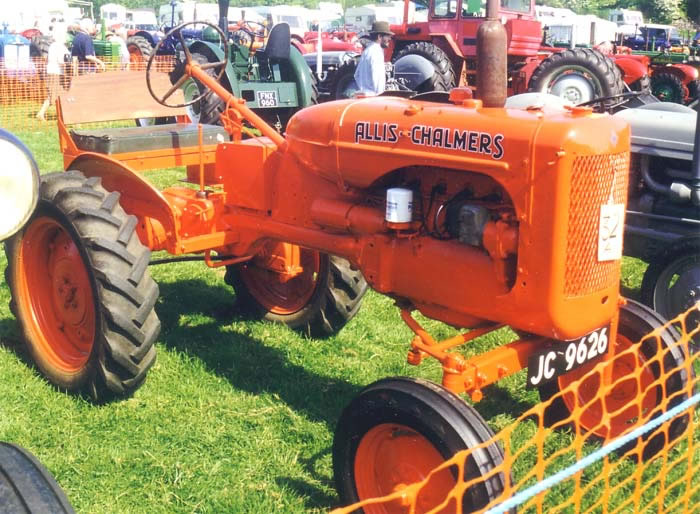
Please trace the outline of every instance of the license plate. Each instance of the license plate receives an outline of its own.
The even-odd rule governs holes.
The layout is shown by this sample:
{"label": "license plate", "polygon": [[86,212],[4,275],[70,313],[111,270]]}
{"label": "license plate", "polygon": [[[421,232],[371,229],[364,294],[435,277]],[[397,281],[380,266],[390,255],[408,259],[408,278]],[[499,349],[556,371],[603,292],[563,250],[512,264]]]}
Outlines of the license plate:
{"label": "license plate", "polygon": [[257,102],[259,107],[277,107],[278,103],[276,91],[257,91]]}
{"label": "license plate", "polygon": [[558,343],[546,349],[534,353],[528,360],[527,388],[537,387],[554,380],[558,377],[603,355],[608,348],[609,325],[596,330],[578,339]]}

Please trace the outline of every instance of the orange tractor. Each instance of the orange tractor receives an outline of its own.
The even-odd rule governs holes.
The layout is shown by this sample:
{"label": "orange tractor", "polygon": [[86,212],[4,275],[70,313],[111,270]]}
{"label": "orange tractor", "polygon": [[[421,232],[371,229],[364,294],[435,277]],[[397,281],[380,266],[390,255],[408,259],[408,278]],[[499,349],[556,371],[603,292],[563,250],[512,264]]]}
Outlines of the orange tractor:
{"label": "orange tractor", "polygon": [[[341,501],[348,503],[385,494],[420,479],[455,452],[489,442],[493,432],[476,410],[457,396],[465,392],[477,403],[490,384],[528,367],[527,382],[546,399],[582,376],[601,359],[608,362],[607,372],[549,406],[548,421],[573,416],[581,430],[608,441],[660,412],[658,406],[685,400],[690,378],[672,328],[660,332],[660,340],[642,343],[636,355],[618,354],[664,323],[653,311],[618,296],[630,143],[626,122],[582,108],[504,108],[505,88],[485,81],[479,84],[480,99],[473,99],[469,88],[457,88],[446,99],[383,97],[344,100],[308,107],[292,117],[283,137],[219,84],[225,61],[200,66],[185,48],[188,74],[226,102],[225,126],[232,139],[214,144],[213,161],[200,163],[196,188],[172,187],[160,191],[135,169],[162,149],[148,149],[150,139],[141,141],[137,160],[120,145],[126,136],[141,128],[109,129],[114,151],[82,150],[65,128],[60,132],[67,172],[43,176],[39,208],[25,229],[9,242],[7,279],[29,352],[44,375],[61,389],[90,391],[96,398],[133,392],[143,381],[154,359],[159,323],[154,307],[159,290],[148,272],[150,250],[166,250],[172,254],[203,253],[209,266],[224,266],[237,294],[266,317],[319,334],[337,331],[357,312],[366,281],[372,288],[395,299],[402,318],[415,334],[407,355],[412,365],[433,357],[443,364],[442,385],[402,377],[380,380],[365,388],[342,412],[333,444],[333,468]],[[464,510],[481,508],[507,488],[507,476],[489,472],[503,460],[502,449],[493,442],[475,451],[466,463],[466,479],[487,475],[464,493]],[[507,325],[519,336],[505,345],[467,359],[454,348]],[[413,310],[466,331],[438,342],[413,319]],[[419,508],[435,506],[458,479],[449,469],[430,482]],[[673,421],[668,438],[678,437],[688,426],[688,416]],[[645,457],[662,449],[665,437],[645,441]],[[490,17],[483,25],[491,41],[501,23]],[[606,390],[606,386],[635,371],[640,378]],[[173,140],[185,140],[187,125],[173,125]],[[156,98],[165,105],[180,86],[176,84]],[[505,76],[505,58],[502,70],[485,70],[483,77]],[[250,124],[262,134],[244,138]]]}

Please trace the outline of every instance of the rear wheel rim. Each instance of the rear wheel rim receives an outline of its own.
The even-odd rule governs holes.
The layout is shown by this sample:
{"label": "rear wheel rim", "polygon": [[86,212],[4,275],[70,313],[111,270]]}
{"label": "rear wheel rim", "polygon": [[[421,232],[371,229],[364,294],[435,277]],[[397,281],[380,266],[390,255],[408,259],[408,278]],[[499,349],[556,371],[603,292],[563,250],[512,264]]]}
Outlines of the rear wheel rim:
{"label": "rear wheel rim", "polygon": [[96,330],[96,311],[91,279],[78,248],[66,228],[52,218],[44,216],[36,219],[28,226],[22,239],[19,258],[18,275],[21,293],[16,300],[25,314],[31,321],[28,325],[37,349],[42,355],[47,364],[66,373],[75,373],[84,368],[91,354]]}
{"label": "rear wheel rim", "polygon": [[588,73],[588,71],[580,67],[571,67],[553,77],[550,81],[548,88],[550,93],[576,104],[592,100],[601,93],[601,87],[597,80]]}
{"label": "rear wheel rim", "polygon": [[[575,423],[579,425],[583,431],[592,433],[604,440],[611,440],[637,426],[650,415],[658,404],[658,386],[651,387],[656,378],[641,348],[626,337],[618,332],[615,345],[615,358],[604,366],[612,366],[612,382],[614,386],[607,393],[604,399],[599,398],[603,386],[601,378],[605,375],[605,369],[590,375],[564,394],[562,398]],[[558,380],[560,390],[564,390],[573,382],[585,376],[597,363],[590,363],[561,376]],[[628,352],[623,355],[618,354],[636,345],[637,351]],[[610,417],[608,427],[604,421],[606,416]],[[642,400],[638,401],[640,391],[644,393]],[[636,373],[639,373],[639,382],[637,382]]]}
{"label": "rear wheel rim", "polygon": [[303,271],[298,275],[284,282],[281,274],[267,268],[264,264],[271,256],[276,254],[277,243],[269,243],[250,264],[243,265],[241,272],[241,279],[253,297],[270,313],[280,315],[289,315],[298,312],[308,304],[317,289],[321,264],[319,251],[300,248],[300,261]]}
{"label": "rear wheel rim", "polygon": [[[359,500],[382,497],[402,489],[406,486],[424,480],[434,468],[444,463],[445,459],[430,441],[421,434],[405,425],[390,423],[373,426],[363,437],[358,447],[354,464],[355,483]],[[438,506],[456,485],[456,481],[450,469],[444,469],[434,475],[421,490],[416,502],[418,513]],[[366,514],[379,514],[405,512],[407,508],[398,500],[394,502],[367,506],[363,508]]]}
{"label": "rear wheel rim", "polygon": [[660,82],[654,89],[653,94],[663,102],[682,103],[682,95],[674,84],[665,82]]}
{"label": "rear wheel rim", "polygon": [[[188,103],[193,99],[200,95],[200,91],[194,79],[189,79],[183,84],[181,88],[183,92],[184,99],[184,103]],[[197,102],[185,107],[186,111],[192,123],[199,123],[201,114],[201,106],[199,102]]]}
{"label": "rear wheel rim", "polygon": [[129,52],[130,62],[131,64],[135,64],[144,63],[145,61],[143,54],[137,47],[132,46],[128,48]]}

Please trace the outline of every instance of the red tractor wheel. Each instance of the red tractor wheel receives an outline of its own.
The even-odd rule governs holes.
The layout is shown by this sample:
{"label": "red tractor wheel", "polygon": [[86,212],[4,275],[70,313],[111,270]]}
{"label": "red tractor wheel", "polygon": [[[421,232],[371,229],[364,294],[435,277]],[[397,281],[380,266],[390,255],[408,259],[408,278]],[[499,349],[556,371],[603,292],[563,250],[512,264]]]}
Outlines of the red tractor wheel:
{"label": "red tractor wheel", "polygon": [[[612,387],[603,398],[600,391],[609,384],[601,384],[603,372],[584,377],[596,365],[595,361],[580,367],[539,388],[542,401],[548,400],[574,382],[581,379],[580,383],[562,396],[555,399],[545,411],[545,423],[551,425],[568,419],[573,423],[577,423],[582,431],[606,442],[616,438],[687,399],[689,386],[694,381],[694,374],[691,369],[689,378],[685,364],[686,354],[678,343],[680,336],[674,328],[668,327],[659,336],[658,341],[653,337],[646,339],[639,345],[643,337],[667,323],[658,314],[642,304],[627,299],[627,304],[621,308],[615,351],[616,355],[608,365],[612,367]],[[644,438],[642,455],[645,460],[651,458],[663,448],[665,444],[679,437],[688,428],[689,418],[686,414],[671,421],[668,430],[668,442],[664,432],[653,433],[651,437]],[[619,449],[622,454],[636,446],[635,440]],[[619,355],[622,351],[640,345],[639,351]]]}
{"label": "red tractor wheel", "polygon": [[[426,479],[431,471],[458,452],[490,441],[494,434],[480,415],[457,396],[440,386],[420,379],[401,377],[383,379],[365,388],[344,410],[338,422],[333,445],[333,466],[336,485],[343,506],[390,494],[406,486]],[[457,484],[458,470],[453,466],[433,475],[416,497],[416,512],[427,512],[441,503]],[[462,512],[471,512],[481,509],[500,496],[505,487],[505,476],[501,473],[495,473],[490,477],[476,483],[465,491],[462,502]],[[492,443],[474,450],[464,462],[464,480],[469,481],[487,475],[502,463],[503,453],[498,444]],[[365,514],[381,514],[407,511],[406,506],[392,503],[363,506]]]}
{"label": "red tractor wheel", "polygon": [[86,390],[98,401],[114,394],[129,394],[141,385],[155,359],[154,341],[161,326],[153,308],[159,291],[147,268],[151,252],[139,242],[135,230],[137,219],[125,213],[119,205],[119,194],[103,190],[98,178],[86,178],[78,171],[47,175],[42,178],[39,203],[33,216],[23,230],[6,243],[7,262],[6,279],[12,294],[11,308],[20,323],[29,354],[46,378],[59,388],[71,391]]}
{"label": "red tractor wheel", "polygon": [[148,40],[142,36],[130,36],[127,40],[127,46],[130,56],[130,61],[132,69],[145,69],[147,63],[153,51],[153,48]]}
{"label": "red tractor wheel", "polygon": [[620,70],[613,61],[596,50],[585,48],[574,48],[553,54],[541,62],[532,74],[528,86],[528,91],[550,93],[576,104],[589,102],[596,98],[614,97],[623,93],[625,89]]}
{"label": "red tractor wheel", "polygon": [[[280,322],[314,336],[327,336],[337,332],[357,313],[367,288],[366,282],[359,271],[352,270],[347,260],[284,243],[270,243],[251,261],[242,264],[227,267],[225,281],[235,289],[239,306],[258,317],[271,321]],[[285,255],[298,251],[298,268],[291,273],[284,269]]]}

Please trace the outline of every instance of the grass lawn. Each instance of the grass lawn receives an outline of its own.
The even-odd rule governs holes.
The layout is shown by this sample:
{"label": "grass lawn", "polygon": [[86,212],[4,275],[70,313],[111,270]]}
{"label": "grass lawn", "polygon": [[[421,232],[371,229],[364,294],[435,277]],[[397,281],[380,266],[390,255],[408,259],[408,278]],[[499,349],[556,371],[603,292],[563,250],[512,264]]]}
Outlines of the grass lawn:
{"label": "grass lawn", "polygon": [[[343,407],[368,383],[392,375],[411,375],[439,381],[441,374],[435,362],[429,361],[416,368],[405,363],[410,336],[391,300],[370,291],[358,316],[336,336],[323,340],[308,339],[281,326],[245,319],[232,308],[235,294],[223,281],[223,271],[209,269],[202,263],[180,263],[150,267],[161,291],[156,310],[163,324],[157,344],[158,358],[144,385],[131,398],[96,407],[83,398],[61,393],[44,381],[26,360],[19,343],[16,323],[8,308],[9,290],[3,282],[0,292],[0,440],[15,442],[32,451],[53,473],[78,512],[113,513],[148,512],[298,512],[325,511],[339,503],[332,481],[331,448],[335,424]],[[485,399],[476,406],[496,432],[539,401],[537,392],[525,389],[523,371],[487,389]],[[16,134],[31,147],[43,172],[63,169],[55,129]],[[623,287],[630,296],[637,294],[645,264],[626,258]],[[501,331],[464,348],[467,355],[500,345],[508,333]],[[450,327],[420,318],[438,338],[455,332]],[[160,186],[177,179],[178,171],[168,170],[153,175]],[[556,440],[565,445],[568,434],[555,434]],[[532,436],[531,430],[522,430],[523,441]],[[554,496],[550,505],[558,505],[563,498]],[[528,472],[514,468],[514,475]],[[0,267],[7,263],[2,253]]]}

